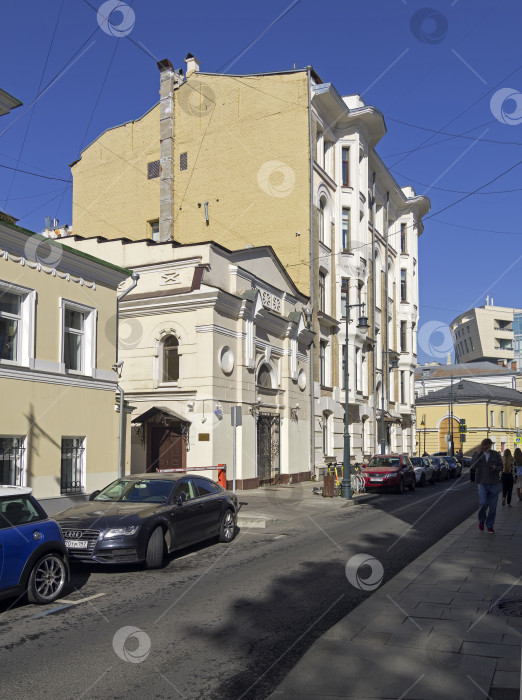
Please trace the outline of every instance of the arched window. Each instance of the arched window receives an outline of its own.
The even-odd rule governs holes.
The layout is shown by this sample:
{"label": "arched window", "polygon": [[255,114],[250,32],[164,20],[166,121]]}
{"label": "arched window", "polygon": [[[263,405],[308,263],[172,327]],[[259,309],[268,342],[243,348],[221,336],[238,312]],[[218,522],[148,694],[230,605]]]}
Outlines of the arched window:
{"label": "arched window", "polygon": [[268,364],[262,364],[258,372],[257,384],[261,387],[271,389],[273,388],[272,375],[272,371]]}
{"label": "arched window", "polygon": [[319,222],[318,229],[319,241],[325,243],[325,219],[326,197],[322,196],[319,202]]}
{"label": "arched window", "polygon": [[164,340],[162,348],[162,358],[163,362],[162,367],[162,382],[175,382],[179,380],[179,368],[180,364],[179,359],[179,341],[175,336],[171,335]]}

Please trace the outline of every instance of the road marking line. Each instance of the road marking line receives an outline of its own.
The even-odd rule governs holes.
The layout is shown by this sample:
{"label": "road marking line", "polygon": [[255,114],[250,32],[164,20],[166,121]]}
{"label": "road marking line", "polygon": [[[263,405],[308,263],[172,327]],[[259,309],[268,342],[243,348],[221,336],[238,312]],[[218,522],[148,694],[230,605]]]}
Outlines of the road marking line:
{"label": "road marking line", "polygon": [[68,600],[67,603],[70,605],[75,605],[89,601],[106,595],[105,593],[99,593],[79,600],[73,601]]}
{"label": "road marking line", "polygon": [[38,614],[31,616],[32,619],[36,619],[41,618],[48,615],[68,608],[72,606],[92,600],[107,595],[104,593],[100,593],[75,601],[67,601],[65,604]]}

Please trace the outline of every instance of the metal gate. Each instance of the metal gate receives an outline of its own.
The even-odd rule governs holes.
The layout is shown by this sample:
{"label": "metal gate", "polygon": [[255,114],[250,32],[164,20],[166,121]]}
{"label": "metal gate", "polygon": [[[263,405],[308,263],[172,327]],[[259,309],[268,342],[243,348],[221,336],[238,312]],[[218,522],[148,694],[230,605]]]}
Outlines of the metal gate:
{"label": "metal gate", "polygon": [[260,413],[257,420],[257,458],[258,476],[261,484],[272,484],[277,483],[279,477],[280,467],[280,417],[278,414]]}

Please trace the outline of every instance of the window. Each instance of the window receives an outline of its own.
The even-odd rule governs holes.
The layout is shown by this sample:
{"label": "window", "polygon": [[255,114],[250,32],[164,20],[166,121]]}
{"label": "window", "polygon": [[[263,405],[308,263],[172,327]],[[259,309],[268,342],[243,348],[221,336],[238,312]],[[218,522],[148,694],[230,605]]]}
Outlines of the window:
{"label": "window", "polygon": [[66,371],[70,370],[75,371],[82,372],[84,368],[83,356],[84,342],[84,324],[85,318],[83,313],[77,310],[69,308],[65,308],[64,317],[64,362]]}
{"label": "window", "polygon": [[160,174],[160,162],[158,159],[157,161],[149,162],[147,166],[147,178],[150,179],[158,178]]}
{"label": "window", "polygon": [[401,321],[400,324],[400,348],[401,352],[407,352],[407,322],[405,321]]}
{"label": "window", "polygon": [[34,357],[34,320],[35,314],[36,292],[30,289],[9,283],[0,281],[0,362],[21,364],[27,366]]}
{"label": "window", "polygon": [[66,372],[74,372],[86,374],[92,376],[96,363],[96,310],[79,304],[61,299],[62,311],[62,340],[61,361]]}
{"label": "window", "polygon": [[160,229],[159,220],[154,220],[149,222],[149,234],[153,241],[159,242],[160,238]]}
{"label": "window", "polygon": [[349,303],[349,278],[341,278],[341,314],[344,319],[347,314],[347,308],[346,308]]}
{"label": "window", "polygon": [[220,492],[220,488],[216,485],[215,485],[210,481],[206,479],[199,477],[200,478],[195,477],[194,480],[198,493],[200,497],[207,496]]}
{"label": "window", "polygon": [[0,529],[46,520],[48,518],[40,505],[33,501],[27,495],[14,498],[5,499],[0,505]]}
{"label": "window", "polygon": [[0,437],[0,484],[4,485],[23,486],[25,482],[25,478],[24,459],[25,455],[24,438],[20,436],[14,436],[10,437]]}
{"label": "window", "polygon": [[325,208],[326,202],[324,197],[321,197],[319,204],[318,230],[319,237],[319,241],[323,243],[325,242]]}
{"label": "window", "polygon": [[21,318],[22,299],[21,295],[10,292],[6,290],[0,290],[0,359],[16,362],[19,356],[19,339],[21,324]]}
{"label": "window", "polygon": [[319,311],[326,313],[326,276],[323,272],[319,272]]}
{"label": "window", "polygon": [[406,269],[401,269],[401,302],[403,302],[407,301],[407,286],[406,273]]}
{"label": "window", "polygon": [[355,387],[357,392],[362,392],[362,353],[360,348],[356,348],[355,359]]}
{"label": "window", "polygon": [[260,367],[258,371],[257,385],[262,388],[271,389],[277,388],[277,380],[274,369],[267,363],[263,363]]}
{"label": "window", "polygon": [[400,370],[400,401],[402,404],[406,403],[406,394],[405,375],[405,371]]}
{"label": "window", "polygon": [[505,427],[505,413],[504,411],[500,411],[500,427]]}
{"label": "window", "polygon": [[180,154],[180,171],[184,171],[188,169],[188,154],[189,153],[185,152]]}
{"label": "window", "polygon": [[342,249],[346,251],[350,250],[350,243],[351,221],[351,210],[348,208],[342,208]]}
{"label": "window", "polygon": [[61,447],[61,493],[66,494],[85,493],[85,437],[69,437],[67,438],[62,438]]}
{"label": "window", "polygon": [[490,412],[490,425],[492,428],[495,424],[494,416],[494,412],[492,409]]}
{"label": "window", "polygon": [[324,412],[322,415],[322,438],[323,454],[326,456],[331,454],[330,430],[330,426],[331,420],[330,418],[331,414]]}
{"label": "window", "polygon": [[326,386],[326,355],[327,341],[320,341],[319,350],[319,363],[320,383],[322,386]]}
{"label": "window", "polygon": [[407,253],[407,224],[405,223],[401,223],[401,253]]}
{"label": "window", "polygon": [[175,336],[171,335],[166,338],[163,343],[163,371],[162,382],[177,382],[179,379],[179,341]]}
{"label": "window", "polygon": [[350,187],[349,166],[349,151],[350,151],[349,147],[342,147],[342,187]]}

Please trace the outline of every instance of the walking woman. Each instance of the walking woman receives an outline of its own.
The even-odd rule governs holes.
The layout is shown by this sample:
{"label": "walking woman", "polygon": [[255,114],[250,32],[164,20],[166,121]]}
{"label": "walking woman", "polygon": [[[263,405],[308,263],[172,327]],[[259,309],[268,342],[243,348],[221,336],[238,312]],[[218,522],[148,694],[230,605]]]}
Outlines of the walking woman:
{"label": "walking woman", "polygon": [[515,483],[517,496],[519,501],[522,501],[522,497],[521,493],[522,489],[522,451],[520,448],[516,448],[514,452],[514,465],[516,476],[516,481]]}
{"label": "walking woman", "polygon": [[501,475],[502,485],[502,506],[506,506],[506,500],[508,507],[511,507],[511,501],[514,481],[513,476],[513,468],[514,460],[510,450],[506,449],[503,457],[504,467]]}

